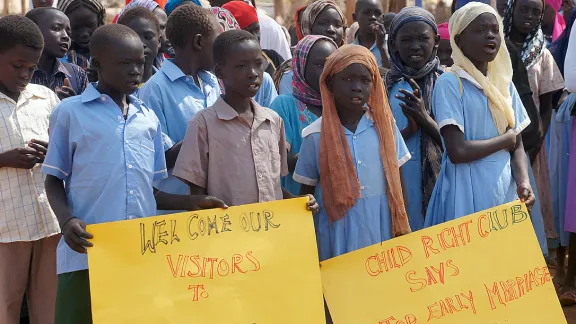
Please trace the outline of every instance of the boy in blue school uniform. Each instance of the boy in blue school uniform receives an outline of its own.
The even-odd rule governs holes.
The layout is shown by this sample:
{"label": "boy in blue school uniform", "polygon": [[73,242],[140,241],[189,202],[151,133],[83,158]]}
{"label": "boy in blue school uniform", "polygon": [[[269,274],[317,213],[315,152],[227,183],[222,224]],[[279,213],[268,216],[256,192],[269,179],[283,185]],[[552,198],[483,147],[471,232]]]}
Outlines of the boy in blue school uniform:
{"label": "boy in blue school uniform", "polygon": [[154,112],[131,94],[137,89],[141,81],[145,59],[143,46],[138,35],[126,25],[105,25],[95,31],[90,44],[94,67],[98,74],[99,84],[90,84],[82,95],[64,100],[54,111],[50,119],[50,146],[41,172],[48,174],[45,183],[49,202],[59,221],[63,235],[57,250],[58,289],[57,293],[55,322],[61,324],[92,324],[86,248],[93,245],[85,240],[93,237],[86,230],[86,224],[90,224],[130,219],[155,215],[157,208],[168,209],[195,209],[203,207],[226,207],[215,199],[195,196],[175,196],[156,191],[152,186],[152,181],[167,178],[160,123]]}
{"label": "boy in blue school uniform", "polygon": [[166,30],[167,36],[175,52],[175,57],[165,61],[160,71],[141,87],[138,95],[141,100],[157,114],[163,130],[164,148],[169,175],[168,179],[154,184],[156,188],[169,193],[178,194],[188,194],[189,190],[186,184],[171,175],[171,169],[173,168],[188,126],[188,121],[199,111],[214,104],[221,94],[217,78],[209,71],[213,69],[212,47],[215,39],[220,32],[221,28],[215,16],[208,10],[195,5],[182,5],[171,13],[168,20]]}

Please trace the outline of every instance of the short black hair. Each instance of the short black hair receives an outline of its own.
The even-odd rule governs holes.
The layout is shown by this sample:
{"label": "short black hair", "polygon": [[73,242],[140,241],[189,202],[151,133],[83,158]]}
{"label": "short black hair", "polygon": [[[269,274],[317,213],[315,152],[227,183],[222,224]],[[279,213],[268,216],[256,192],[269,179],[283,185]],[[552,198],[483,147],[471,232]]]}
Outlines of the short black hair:
{"label": "short black hair", "polygon": [[137,33],[130,28],[124,25],[114,24],[108,24],[99,27],[95,30],[91,38],[89,46],[91,55],[96,57],[100,54],[105,52],[114,47],[114,48],[118,47],[118,42],[123,39],[130,38],[137,38],[140,42],[140,38]]}
{"label": "short black hair", "polygon": [[186,46],[190,36],[200,34],[204,36],[208,36],[215,32],[215,16],[208,10],[192,4],[187,4],[178,7],[169,15],[166,28],[166,35],[171,44],[175,48],[182,48]]}
{"label": "short black hair", "polygon": [[40,8],[35,8],[29,11],[24,17],[28,18],[33,21],[36,25],[40,25],[40,21],[44,16],[46,14],[52,11],[59,12],[63,14],[61,11],[53,7],[38,7]]}
{"label": "short black hair", "polygon": [[141,6],[137,6],[128,10],[120,16],[118,20],[117,19],[117,24],[126,25],[133,21],[141,18],[147,20],[152,21],[156,27],[158,35],[160,35],[160,24],[156,16],[149,10]]}
{"label": "short black hair", "polygon": [[252,33],[242,30],[232,30],[221,33],[214,42],[213,49],[214,64],[222,64],[225,62],[225,58],[233,45],[243,42],[248,41],[254,41],[259,44],[258,40]]}
{"label": "short black hair", "polygon": [[0,18],[0,53],[4,52],[9,49],[13,48],[18,45],[22,45],[28,47],[38,50],[43,50],[44,44],[43,36],[37,25],[31,20],[23,16],[15,15],[11,15]]}

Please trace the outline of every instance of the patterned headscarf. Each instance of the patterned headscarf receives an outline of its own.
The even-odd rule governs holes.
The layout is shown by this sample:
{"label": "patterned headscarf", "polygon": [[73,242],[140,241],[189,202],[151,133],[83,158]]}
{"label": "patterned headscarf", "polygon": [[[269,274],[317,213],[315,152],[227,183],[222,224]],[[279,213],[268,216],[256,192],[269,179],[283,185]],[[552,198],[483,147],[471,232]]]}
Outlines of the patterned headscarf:
{"label": "patterned headscarf", "polygon": [[220,7],[211,7],[209,10],[215,15],[221,27],[223,32],[233,30],[238,30],[241,28],[240,27],[237,21],[230,11]]}
{"label": "patterned headscarf", "polygon": [[320,93],[312,88],[305,80],[305,72],[306,64],[311,48],[319,41],[327,41],[333,44],[337,47],[333,40],[327,37],[316,35],[308,35],[301,40],[296,46],[293,59],[292,58],[293,75],[292,82],[293,92],[293,96],[303,103],[315,106],[322,106],[322,102]]}
{"label": "patterned headscarf", "polygon": [[325,67],[320,79],[320,84],[323,101],[323,109],[320,139],[320,182],[323,192],[324,203],[329,219],[333,222],[343,218],[349,209],[355,205],[357,199],[361,197],[360,185],[356,173],[349,146],[340,120],[337,112],[333,94],[328,87],[326,80],[353,64],[361,64],[369,70],[373,79],[371,93],[367,103],[369,111],[378,135],[379,143],[379,151],[387,185],[387,193],[392,225],[392,235],[397,236],[409,233],[410,229],[402,192],[398,160],[396,156],[395,133],[395,122],[387,98],[376,59],[367,48],[357,45],[344,45],[327,58]]}
{"label": "patterned headscarf", "polygon": [[157,8],[161,6],[156,2],[152,0],[133,0],[127,4],[114,18],[111,23],[117,23],[118,19],[127,11],[133,8],[138,7],[143,7],[147,9],[151,12],[152,12]]}
{"label": "patterned headscarf", "polygon": [[84,6],[95,12],[97,16],[99,26],[105,25],[106,10],[102,3],[98,0],[59,0],[57,8],[63,12],[67,15],[73,10],[81,6]]}
{"label": "patterned headscarf", "polygon": [[[432,96],[435,83],[439,75],[443,73],[438,57],[436,55],[438,46],[435,46],[427,63],[419,70],[412,69],[404,64],[397,50],[390,51],[390,70],[387,76],[386,81],[389,91],[395,83],[402,79],[413,79],[420,84],[422,97],[424,101],[427,113],[433,118],[432,105]],[[425,215],[441,166],[442,150],[441,146],[432,139],[427,132],[421,131],[421,163],[423,196],[422,203],[422,213]],[[405,7],[393,18],[390,28],[390,36],[388,40],[388,48],[393,49],[393,44],[401,27],[411,22],[421,21],[427,23],[438,36],[438,30],[434,16],[428,11],[419,7]]]}
{"label": "patterned headscarf", "polygon": [[324,11],[328,7],[332,7],[337,11],[341,18],[344,26],[346,26],[346,17],[338,6],[333,1],[329,0],[317,0],[306,7],[301,16],[301,31],[303,36],[309,35],[313,32],[311,30],[314,23],[322,11]]}
{"label": "patterned headscarf", "polygon": [[[544,14],[544,10],[542,10],[542,14],[538,23],[532,31],[527,35],[521,50],[522,60],[527,69],[529,67],[542,55],[546,48],[546,41],[541,26],[542,19]],[[505,37],[509,38],[513,27],[513,11],[516,0],[508,0],[508,7],[503,21],[503,25]]]}
{"label": "patterned headscarf", "polygon": [[558,12],[561,10],[562,0],[546,0],[546,4],[550,5],[553,8],[555,12],[555,19],[553,29],[552,37],[552,41],[555,41],[562,33],[566,27],[566,23],[563,16]]}

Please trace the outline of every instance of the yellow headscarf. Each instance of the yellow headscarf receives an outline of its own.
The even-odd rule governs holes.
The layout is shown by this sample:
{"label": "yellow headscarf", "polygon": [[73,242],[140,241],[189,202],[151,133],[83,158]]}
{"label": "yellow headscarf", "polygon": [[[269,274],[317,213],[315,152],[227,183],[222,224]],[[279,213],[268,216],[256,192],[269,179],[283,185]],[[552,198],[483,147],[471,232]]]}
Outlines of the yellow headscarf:
{"label": "yellow headscarf", "polygon": [[[508,51],[505,42],[502,23],[497,12],[490,6],[483,3],[475,2],[470,2],[455,12],[450,19],[449,24],[450,41],[453,52],[452,53],[454,64],[449,71],[457,72],[463,70],[476,80],[489,100],[489,106],[491,114],[499,134],[505,134],[507,127],[514,128],[515,124],[514,112],[512,108],[512,100],[510,92],[510,85],[512,81],[513,71]],[[470,23],[483,13],[491,13],[496,17],[499,24],[499,32],[501,40],[501,44],[495,60],[488,63],[487,76],[480,72],[468,58],[463,53],[457,45],[455,41],[455,36],[459,35]]]}

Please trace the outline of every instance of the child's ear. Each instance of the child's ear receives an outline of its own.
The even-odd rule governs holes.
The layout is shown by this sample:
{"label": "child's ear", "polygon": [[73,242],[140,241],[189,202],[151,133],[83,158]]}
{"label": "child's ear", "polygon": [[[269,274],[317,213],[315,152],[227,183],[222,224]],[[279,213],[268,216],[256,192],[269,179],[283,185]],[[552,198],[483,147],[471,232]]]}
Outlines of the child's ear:
{"label": "child's ear", "polygon": [[437,48],[439,45],[440,37],[441,36],[437,34],[435,38],[435,47]]}
{"label": "child's ear", "polygon": [[101,66],[101,65],[98,58],[97,58],[93,56],[91,60],[91,68],[92,66],[95,70],[99,71]]}
{"label": "child's ear", "polygon": [[201,34],[197,34],[193,36],[193,39],[192,46],[194,50],[199,51],[202,49],[203,42],[203,38]]}
{"label": "child's ear", "polygon": [[218,79],[222,79],[223,80],[224,78],[221,72],[221,69],[220,64],[216,63],[214,67],[214,72],[216,76]]}

